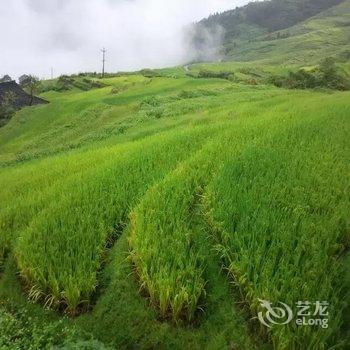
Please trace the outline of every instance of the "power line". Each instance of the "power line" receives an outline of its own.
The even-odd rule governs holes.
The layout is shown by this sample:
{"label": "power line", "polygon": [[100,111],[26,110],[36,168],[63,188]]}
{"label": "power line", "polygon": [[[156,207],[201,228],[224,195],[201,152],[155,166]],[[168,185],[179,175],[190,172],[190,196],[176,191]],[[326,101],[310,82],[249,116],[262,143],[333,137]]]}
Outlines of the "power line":
{"label": "power line", "polygon": [[103,62],[102,69],[102,78],[104,78],[105,74],[105,70],[106,54],[107,50],[104,48],[100,51],[103,53],[103,57],[102,64]]}

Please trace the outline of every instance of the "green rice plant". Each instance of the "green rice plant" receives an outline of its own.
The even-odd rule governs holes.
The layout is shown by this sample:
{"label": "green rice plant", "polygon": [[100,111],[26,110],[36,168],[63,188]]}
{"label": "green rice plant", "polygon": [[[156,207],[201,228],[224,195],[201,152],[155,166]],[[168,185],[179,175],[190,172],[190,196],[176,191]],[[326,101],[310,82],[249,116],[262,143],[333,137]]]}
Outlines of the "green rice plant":
{"label": "green rice plant", "polygon": [[[149,295],[150,302],[158,308],[161,317],[168,318],[178,321],[183,318],[189,321],[193,320],[195,313],[201,306],[201,300],[205,295],[205,273],[208,253],[206,241],[208,237],[203,222],[203,214],[200,209],[202,197],[206,192],[206,187],[216,173],[220,173],[223,163],[229,155],[233,156],[245,149],[246,145],[266,137],[264,130],[275,117],[270,116],[265,119],[247,121],[243,119],[238,119],[228,125],[220,132],[220,136],[207,144],[191,158],[182,163],[162,181],[158,183],[148,191],[131,215],[131,233],[129,241],[131,248],[130,258],[135,266],[135,270],[142,289]],[[284,128],[284,119],[277,121],[274,129]]]}
{"label": "green rice plant", "polygon": [[[345,308],[344,273],[344,255],[349,244],[349,222],[347,218],[350,210],[348,192],[349,153],[343,151],[349,147],[347,134],[349,130],[347,100],[348,96],[338,95],[336,108],[323,99],[315,100],[307,106],[300,105],[294,110],[301,123],[292,126],[291,122],[283,132],[275,133],[261,142],[248,146],[240,156],[228,159],[219,176],[210,184],[207,197],[211,227],[217,237],[225,264],[250,307],[253,316],[262,310],[258,299],[264,299],[276,303],[281,301],[289,305],[296,311],[296,302],[301,301],[328,301],[330,305],[329,325],[328,329],[313,327],[299,327],[294,322],[286,326],[275,327],[268,331],[275,348],[286,349],[316,348],[323,349],[330,345],[344,345],[339,333],[342,323],[341,311]],[[308,116],[301,120],[301,111]]]}
{"label": "green rice plant", "polygon": [[36,216],[15,242],[15,254],[22,277],[33,287],[32,294],[50,297],[50,304],[65,304],[71,314],[83,303],[87,304],[98,283],[97,274],[102,263],[107,241],[116,239],[120,233],[118,229],[126,221],[129,208],[148,187],[153,182],[162,177],[164,173],[176,165],[177,161],[186,156],[211,134],[215,132],[215,128],[199,127],[193,130],[180,132],[171,135],[160,135],[152,139],[130,145],[126,152],[116,155],[111,155],[106,163],[86,176],[79,174],[61,190],[58,202],[53,202]]}
{"label": "green rice plant", "polygon": [[82,154],[73,154],[69,156],[60,156],[48,159],[39,163],[31,163],[21,167],[15,167],[6,172],[6,177],[0,175],[1,181],[4,187],[0,193],[4,203],[10,204],[0,206],[0,225],[1,229],[0,240],[0,261],[4,256],[6,251],[10,250],[11,245],[16,239],[21,230],[27,227],[33,218],[41,212],[55,198],[61,194],[63,186],[67,186],[71,180],[78,176],[86,176],[89,172],[94,171],[97,165],[101,166],[111,158],[117,156],[123,149],[114,147],[108,149],[104,148],[86,152]]}
{"label": "green rice plant", "polygon": [[135,268],[142,289],[146,291],[149,295],[151,303],[158,307],[161,317],[170,317],[178,322],[182,317],[192,321],[201,299],[205,294],[205,280],[203,276],[205,265],[205,254],[203,240],[205,241],[205,235],[198,231],[197,223],[200,218],[197,208],[204,176],[208,175],[208,162],[202,158],[211,147],[206,146],[189,161],[179,165],[174,172],[167,176],[164,180],[150,189],[140,203],[131,214],[131,234],[129,242],[132,250],[130,256]]}
{"label": "green rice plant", "polygon": [[[0,298],[6,295],[25,303],[15,276],[15,267],[8,269],[9,260],[15,259],[29,298],[41,301],[45,308],[61,308],[73,315],[85,309],[98,299],[93,311],[70,321],[80,327],[87,327],[100,338],[117,347],[153,348],[164,342],[166,348],[224,348],[228,346],[240,348],[262,348],[260,340],[269,339],[271,348],[290,349],[340,347],[346,343],[341,328],[346,326],[346,287],[342,277],[349,245],[347,160],[349,93],[329,93],[278,89],[271,86],[244,86],[220,79],[191,79],[183,78],[157,77],[149,79],[136,75],[105,79],[107,87],[86,92],[45,93],[52,101],[51,105],[20,111],[0,133],[0,258],[8,254],[4,268],[0,273]],[[255,318],[261,309],[258,297],[293,304],[300,299],[327,300],[331,303],[330,327],[326,330],[310,327],[278,326],[269,331],[262,324],[254,335],[239,331],[254,322],[238,318],[231,305],[248,305],[250,318]],[[199,70],[233,71],[253,64],[225,63],[198,66]],[[185,327],[162,322],[139,292],[139,286],[163,318],[191,322]],[[161,119],[145,117],[141,112],[157,112],[157,107],[162,109]],[[231,281],[219,273],[218,256],[229,273]],[[284,71],[286,67],[258,67],[257,72]],[[112,86],[124,86],[128,88],[115,95],[110,93]],[[241,293],[229,295],[232,280]],[[124,325],[114,332],[109,331],[111,323]],[[39,305],[28,304],[37,313],[43,312]],[[124,258],[129,254],[133,264]],[[123,241],[117,241],[123,231]]]}

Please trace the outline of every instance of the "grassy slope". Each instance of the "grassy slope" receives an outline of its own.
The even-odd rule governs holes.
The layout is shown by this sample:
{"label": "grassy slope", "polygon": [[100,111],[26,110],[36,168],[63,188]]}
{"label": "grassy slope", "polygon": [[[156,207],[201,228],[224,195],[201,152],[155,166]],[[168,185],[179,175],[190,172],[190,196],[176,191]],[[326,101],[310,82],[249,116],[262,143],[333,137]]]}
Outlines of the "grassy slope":
{"label": "grassy slope", "polygon": [[[290,28],[274,33],[261,36],[250,42],[244,40],[238,43],[236,47],[227,46],[228,51],[227,58],[237,61],[258,61],[263,64],[294,65],[301,66],[318,63],[320,59],[331,55],[337,58],[347,61],[349,57],[350,19],[350,1],[346,0],[341,4],[330,9],[302,23]],[[287,34],[287,38],[278,38],[278,32],[281,37]]]}
{"label": "grassy slope", "polygon": [[[126,90],[117,96],[111,93],[111,86],[102,89],[92,90],[88,92],[74,91],[63,94],[57,93],[47,93],[43,95],[51,101],[48,108],[37,107],[19,112],[7,127],[0,131],[1,163],[11,162],[21,159],[26,159],[45,154],[49,154],[81,146],[81,145],[113,136],[117,140],[125,141],[129,139],[133,140],[146,135],[154,132],[153,128],[155,123],[140,112],[138,106],[144,99],[155,94],[159,96],[179,93],[183,89],[190,88],[194,85],[198,90],[204,85],[213,89],[218,85],[218,81],[195,82],[191,79],[171,79],[167,78],[152,80],[139,76],[133,76],[126,78],[107,79],[106,83],[116,86],[126,86]],[[145,124],[142,130],[134,124]],[[157,123],[156,127],[158,131],[162,126]],[[128,136],[122,135],[128,129]]]}
{"label": "grassy slope", "polygon": [[[208,299],[213,301],[209,308],[213,310],[208,318],[197,331],[185,328],[174,329],[169,325],[158,322],[154,312],[138,293],[138,289],[130,276],[130,264],[118,266],[121,270],[114,282],[118,287],[109,286],[95,309],[96,316],[82,317],[78,322],[80,327],[89,329],[90,322],[95,327],[96,317],[100,320],[101,327],[95,336],[107,342],[112,341],[114,345],[129,345],[140,342],[140,346],[149,347],[164,338],[165,343],[178,345],[183,344],[183,339],[188,339],[188,344],[196,345],[211,342],[219,347],[234,337],[234,341],[249,346],[250,342],[247,336],[241,336],[246,333],[238,315],[233,312],[226,315],[227,310],[234,310],[234,300],[230,295],[229,287],[224,277],[217,274],[221,265],[213,257],[212,272],[211,288],[215,291]],[[2,240],[5,232],[5,240],[10,250],[17,234],[32,221],[32,217],[36,215],[51,198],[63,198],[61,192],[67,190],[67,185],[77,179],[86,179],[96,172],[96,164],[101,173],[105,173],[108,163],[119,154],[127,152],[125,157],[127,160],[130,148],[134,150],[137,143],[124,143],[118,146],[127,136],[121,135],[121,141],[117,135],[109,138],[102,143],[87,144],[83,149],[39,160],[27,161],[23,164],[6,167],[1,171],[1,177],[4,188],[2,198],[7,199],[6,206],[2,206]],[[163,91],[171,97],[175,97],[174,101],[166,99],[164,105],[171,103],[172,115],[157,119],[147,116],[134,121],[141,124],[138,129],[141,139],[141,145],[144,152],[147,144],[158,138],[167,142],[174,136],[178,138],[182,129],[192,144],[187,145],[180,141],[178,146],[187,147],[182,156],[188,157],[190,147],[196,147],[193,136],[202,138],[207,134],[206,127],[213,136],[221,124],[231,120],[217,107],[224,101],[230,105],[233,91],[237,93],[236,98],[242,102],[242,113],[248,107],[250,89],[230,85],[226,81],[210,80],[204,81],[184,79],[180,82],[173,80],[173,92],[169,88],[169,80],[160,78],[155,84],[155,91],[147,90],[148,96],[158,92],[158,85],[163,84]],[[130,315],[128,327],[113,335],[109,332],[103,331],[110,318],[125,323],[125,315]],[[128,283],[132,293],[121,293],[121,302],[111,307],[110,298],[114,299],[115,288],[119,290],[121,284]],[[2,292],[14,293],[13,288],[19,289],[8,273],[4,275]],[[43,111],[33,108],[22,111],[32,114],[32,119],[26,122],[36,128]],[[182,95],[182,86],[197,94],[200,89],[199,97],[194,99],[182,98],[179,104],[178,95]],[[280,95],[279,90],[261,89],[259,100],[271,95]],[[134,105],[138,105],[145,97],[137,92],[130,100],[132,112]],[[149,123],[154,134],[163,133],[159,136],[145,136],[144,123]],[[123,103],[123,96],[109,98],[108,89],[106,95],[110,102],[116,105]],[[123,249],[117,256],[118,261],[128,252],[125,244],[115,250]],[[191,113],[188,117],[182,114],[188,99]],[[4,132],[12,132],[12,127],[20,116],[16,116]],[[99,316],[100,309],[112,308],[108,315]],[[144,327],[134,323],[135,318],[143,317]],[[73,93],[62,94],[61,100],[72,98]],[[152,337],[140,340],[152,330]],[[53,140],[52,151],[57,152],[55,140]],[[213,96],[208,99],[208,91],[214,91]],[[208,112],[215,109],[216,118]],[[65,118],[65,114],[58,115],[58,120]],[[14,190],[18,197],[13,201]],[[101,91],[94,91],[94,95],[101,94]],[[119,170],[124,171],[126,166],[121,166]],[[81,97],[81,92],[76,92],[77,97]],[[35,155],[43,156],[40,150]],[[26,182],[17,182],[20,177]],[[106,272],[108,280],[113,278]],[[11,289],[7,283],[15,285]],[[201,92],[205,95],[205,99],[200,96]],[[62,104],[58,97],[57,105]],[[131,82],[136,77],[130,77]],[[218,324],[213,329],[213,323]],[[135,338],[129,336],[135,333]],[[42,125],[43,129],[49,125]],[[170,153],[174,153],[173,146]],[[6,155],[6,148],[2,148]],[[54,211],[60,215],[61,211]],[[91,105],[86,103],[88,109]],[[67,109],[71,108],[67,103]],[[123,318],[123,322],[117,318]],[[18,296],[22,303],[22,298]]]}
{"label": "grassy slope", "polygon": [[[101,132],[101,141],[86,141],[79,149],[44,158],[48,148],[51,153],[58,153],[60,144],[55,138],[40,149],[41,143],[35,143],[35,152],[25,153],[27,157],[39,156],[39,159],[28,160],[21,164],[3,167],[0,175],[3,185],[2,196],[5,200],[1,210],[2,234],[7,252],[13,252],[24,276],[35,283],[34,296],[39,291],[51,296],[45,302],[54,303],[65,288],[73,288],[61,273],[68,259],[87,261],[79,252],[82,242],[78,237],[77,232],[89,232],[97,219],[100,223],[99,230],[103,235],[127,224],[125,215],[143,195],[136,195],[137,183],[130,175],[139,167],[138,172],[146,170],[145,157],[153,159],[157,148],[173,163],[174,172],[161,160],[152,165],[152,180],[157,182],[162,173],[156,176],[154,166],[161,165],[166,178],[155,185],[135,209],[133,216],[137,222],[140,216],[147,225],[159,222],[159,229],[134,226],[132,230],[127,229],[107,257],[103,258],[104,237],[98,245],[92,243],[91,247],[101,247],[95,264],[107,259],[103,274],[99,273],[94,277],[93,288],[98,282],[98,301],[92,313],[79,317],[75,321],[77,329],[92,332],[96,338],[116,346],[129,346],[137,344],[143,348],[154,346],[161,341],[169,347],[199,347],[209,342],[208,348],[221,348],[231,342],[244,348],[252,348],[255,337],[248,333],[241,318],[247,311],[235,311],[235,297],[225,276],[220,274],[220,262],[216,254],[207,254],[211,249],[206,236],[197,236],[196,232],[203,232],[201,214],[202,209],[188,222],[186,211],[192,211],[188,195],[200,194],[213,179],[221,155],[234,154],[251,142],[265,145],[266,132],[274,125],[273,133],[285,138],[285,122],[291,118],[302,125],[309,121],[307,104],[319,106],[316,114],[327,115],[328,108],[336,108],[334,118],[339,114],[339,123],[344,126],[342,107],[349,95],[345,93],[332,94],[303,92],[289,92],[266,86],[251,87],[235,85],[223,80],[173,79],[173,86],[169,78],[158,78],[147,84],[148,89],[142,95],[136,87],[117,96],[109,96],[109,89],[89,91],[84,102],[80,92],[71,92],[57,96],[51,107],[62,106],[61,101],[79,101],[89,110],[108,101],[112,109],[124,104],[128,106],[133,126],[120,135],[107,135]],[[134,250],[133,256],[142,257],[142,250],[156,249],[158,262],[152,258],[153,272],[162,265],[166,272],[169,252],[163,257],[159,253],[167,250],[172,243],[154,235],[156,231],[169,233],[169,220],[180,223],[173,233],[181,236],[183,231],[193,232],[196,236],[193,247],[194,266],[196,272],[197,261],[201,261],[200,270],[189,276],[203,276],[206,299],[201,291],[195,299],[194,311],[198,301],[205,314],[195,316],[196,328],[159,322],[155,311],[161,296],[155,294],[151,301],[156,307],[152,308],[140,294],[129,263],[124,259],[128,254],[127,235],[132,237],[140,230],[140,243],[133,238],[129,241]],[[45,110],[33,108],[24,110],[2,130],[9,145],[25,152],[32,126],[36,129]],[[9,297],[14,288],[19,293],[13,273],[12,259],[8,259],[6,265],[10,271],[3,276],[1,288],[2,298]],[[30,113],[23,138],[17,129],[18,138],[8,139],[6,133],[14,132],[14,126],[23,113]],[[50,268],[43,275],[54,273],[58,282],[44,286],[47,277],[37,277],[26,270],[29,266]],[[66,103],[66,110],[51,121],[53,126],[67,122],[74,104]],[[147,96],[158,95],[158,104],[146,113],[140,103]],[[80,123],[78,115],[75,124],[78,137],[96,126]],[[107,205],[98,207],[105,211],[115,207],[110,216],[97,212],[91,205],[98,199]],[[159,270],[160,275],[147,274],[159,292],[163,273]],[[169,250],[177,253],[172,258],[178,261],[182,250],[187,251],[187,237],[181,246]],[[75,232],[78,255],[74,258],[72,244],[69,232]],[[120,202],[113,193],[123,193],[128,188],[134,190]],[[4,159],[14,161],[13,156],[5,146],[2,150]],[[71,206],[76,202],[81,211],[70,217]],[[117,332],[107,331],[114,325],[121,323],[125,326]],[[185,200],[183,209],[173,212],[178,200]],[[116,179],[120,186],[111,192],[110,179]],[[111,124],[120,122],[118,116],[112,114],[108,117]],[[40,320],[47,318],[37,306],[35,313]],[[91,223],[85,221],[87,211],[93,210]],[[130,186],[121,178],[128,167],[131,171],[126,179]],[[132,76],[124,79],[137,80],[144,84],[143,78]],[[179,144],[165,151],[172,139]],[[50,131],[49,121],[39,127]],[[299,110],[289,110],[289,106],[299,104]],[[47,239],[49,244],[46,248],[38,244]],[[86,284],[87,272],[83,272],[81,281]],[[192,271],[185,254],[183,263]],[[138,166],[137,153],[144,153]],[[189,282],[185,278],[183,282],[177,281],[177,287]],[[330,107],[337,96],[338,107]],[[183,111],[188,103],[189,112],[183,116]],[[230,166],[224,158],[221,166]],[[23,297],[18,295],[19,302],[24,304]],[[195,164],[202,164],[194,173]],[[157,214],[166,215],[159,221]],[[70,275],[79,271],[75,266]],[[78,275],[74,280],[79,289]],[[160,108],[163,114],[153,114]],[[176,273],[173,266],[168,273]],[[101,226],[103,217],[107,226]],[[134,260],[136,266],[140,266],[138,259]],[[87,226],[81,228],[82,219]],[[168,310],[164,301],[164,314]],[[208,165],[214,172],[205,170]],[[119,84],[119,80],[108,81]],[[144,127],[149,129],[145,136]],[[333,164],[335,172],[339,169]]]}
{"label": "grassy slope", "polygon": [[345,75],[350,76],[350,43],[350,1],[346,0],[341,4],[330,9],[304,22],[287,29],[266,35],[262,35],[252,41],[242,40],[230,49],[230,44],[225,45],[229,52],[224,62],[199,63],[188,66],[189,72],[195,76],[202,71],[218,73],[233,73],[235,82],[251,85],[265,83],[274,75],[283,76],[300,68],[308,70],[316,66],[323,58],[334,57],[340,70]]}
{"label": "grassy slope", "polygon": [[226,44],[225,49],[227,53],[224,62],[203,63],[193,64],[187,67],[190,73],[195,75],[201,71],[234,73],[235,81],[243,84],[263,83],[267,81],[271,75],[284,75],[299,68],[310,69],[319,63],[323,58],[334,57],[339,68],[349,75],[350,71],[349,57],[350,49],[350,1],[346,0],[341,4],[330,9],[306,21],[284,30],[260,36],[253,40],[235,40],[236,45]]}
{"label": "grassy slope", "polygon": [[[278,46],[265,56],[259,53],[259,62],[229,62],[191,66],[190,70],[234,71],[244,85],[217,79],[193,79],[181,68],[161,70],[160,77],[150,79],[138,74],[103,80],[107,87],[86,92],[44,93],[51,105],[22,109],[0,132],[0,228],[0,348],[48,348],[54,344],[80,347],[103,348],[102,343],[113,348],[195,348],[222,349],[231,346],[241,349],[291,349],[337,347],[346,349],[346,292],[350,282],[343,271],[349,263],[349,209],[347,176],[349,171],[349,93],[290,91],[263,85],[249,86],[250,79],[276,72],[283,72],[289,67],[273,65],[287,57],[287,48],[308,38],[318,47],[338,29],[327,27],[347,20],[347,0],[335,18],[319,16],[306,24],[291,29],[297,36],[273,41]],[[294,303],[298,300],[330,300],[330,327],[326,330],[311,327],[297,328],[292,325],[268,330],[252,319],[259,310],[258,298]],[[89,311],[79,316],[66,318],[55,312],[42,308],[42,304],[70,312]],[[288,65],[314,63],[309,44],[305,49],[306,60],[289,60]],[[342,26],[334,54],[344,49],[346,26]],[[27,303],[28,294],[38,303]],[[122,92],[110,93],[115,86]]]}

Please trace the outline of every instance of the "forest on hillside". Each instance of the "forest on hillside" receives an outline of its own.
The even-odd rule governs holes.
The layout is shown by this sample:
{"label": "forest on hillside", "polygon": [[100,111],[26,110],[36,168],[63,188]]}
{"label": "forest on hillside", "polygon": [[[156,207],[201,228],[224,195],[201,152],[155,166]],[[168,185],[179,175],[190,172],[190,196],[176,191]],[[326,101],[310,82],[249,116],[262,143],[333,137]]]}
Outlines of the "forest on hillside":
{"label": "forest on hillside", "polygon": [[221,13],[217,13],[199,22],[192,28],[193,32],[192,44],[199,49],[207,39],[208,33],[216,33],[219,29],[224,31],[223,36],[223,44],[232,42],[233,39],[252,39],[258,35],[276,31],[290,27],[323,11],[333,6],[340,4],[344,0],[269,0],[271,1],[252,2],[243,7],[238,8]]}

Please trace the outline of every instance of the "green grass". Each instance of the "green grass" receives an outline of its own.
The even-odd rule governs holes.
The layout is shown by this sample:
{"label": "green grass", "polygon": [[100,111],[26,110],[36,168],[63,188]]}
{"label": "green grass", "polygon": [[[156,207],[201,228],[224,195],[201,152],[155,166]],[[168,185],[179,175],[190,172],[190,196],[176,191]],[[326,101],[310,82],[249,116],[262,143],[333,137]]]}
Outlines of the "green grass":
{"label": "green grass", "polygon": [[[130,109],[137,108],[135,129],[151,126],[149,132],[133,137],[131,129],[125,132],[125,139],[109,136],[98,142],[92,141],[75,150],[45,157],[38,144],[35,159],[4,165],[0,173],[5,188],[1,191],[2,258],[13,256],[25,285],[24,293],[50,307],[73,314],[94,307],[91,313],[77,317],[73,328],[85,332],[98,318],[102,324],[94,334],[95,338],[113,346],[129,346],[141,341],[130,337],[131,332],[149,334],[142,347],[156,346],[156,339],[165,339],[168,345],[181,346],[175,335],[184,333],[194,348],[207,340],[203,333],[213,317],[225,330],[237,327],[237,319],[257,315],[259,298],[292,303],[300,299],[328,299],[334,308],[331,327],[327,330],[286,327],[262,332],[276,348],[300,348],[300,341],[318,347],[342,342],[339,332],[342,322],[341,260],[339,256],[348,243],[346,214],[349,210],[344,196],[348,159],[344,158],[348,143],[346,138],[348,93],[292,92],[265,86],[248,87],[221,80],[202,80],[186,78],[175,84],[174,91],[165,91],[170,81],[155,77],[154,89],[163,83],[165,92],[149,99],[136,90]],[[246,331],[252,343],[224,331],[213,344],[239,343],[243,347],[253,347],[258,338]],[[223,296],[233,303],[243,301],[249,306],[225,316],[214,307]],[[126,332],[119,331],[115,337],[101,329],[106,323],[125,316]],[[81,92],[68,92],[54,98],[81,101]],[[220,256],[231,277],[216,275],[220,269]],[[162,114],[144,122],[147,114],[161,108]],[[134,324],[132,314],[142,314],[144,325]],[[119,254],[118,239],[129,240],[130,252],[124,242]],[[229,288],[231,278],[239,288],[239,295]],[[97,90],[85,94],[101,95],[102,100],[111,99]],[[116,105],[122,105],[123,93],[112,100]],[[96,99],[88,108],[95,109],[100,103]],[[54,122],[65,121],[64,111]],[[187,322],[201,328],[187,329]],[[257,327],[256,322],[249,321],[247,327]],[[16,124],[15,118],[2,132]],[[185,105],[192,107],[182,116]],[[98,311],[111,306],[112,311]],[[120,292],[120,300],[112,296]],[[325,283],[320,291],[319,280]],[[10,291],[2,286],[4,295]],[[157,321],[157,313],[163,321]]]}
{"label": "green grass", "polygon": [[268,65],[293,66],[302,66],[312,64],[317,64],[321,59],[331,55],[339,59],[343,59],[344,62],[348,61],[349,43],[350,0],[346,0],[340,4],[306,21],[289,28],[277,32],[259,36],[253,40],[243,40],[236,42],[235,46],[228,44],[225,49],[227,53],[226,59],[240,62],[251,62],[255,65],[261,64]]}
{"label": "green grass", "polygon": [[[271,331],[272,342],[279,348],[300,348],[307,345],[308,348],[321,348],[328,340],[333,345],[344,345],[339,334],[341,319],[340,311],[344,302],[344,295],[342,291],[343,260],[346,254],[349,237],[348,225],[349,201],[343,194],[349,191],[347,178],[349,170],[349,154],[343,153],[348,147],[348,129],[343,126],[348,117],[348,104],[346,100],[339,100],[332,96],[332,101],[336,102],[337,108],[324,106],[321,111],[316,108],[315,102],[310,102],[308,120],[282,133],[278,133],[263,142],[248,146],[241,155],[229,160],[211,186],[208,192],[211,223],[216,234],[226,266],[244,294],[253,314],[259,310],[259,299],[272,300],[281,300],[295,307],[296,300],[327,300],[331,306],[330,315],[331,323],[329,329],[316,331],[309,328],[283,327]],[[297,113],[300,107],[295,105],[292,112]]]}
{"label": "green grass", "polygon": [[[120,229],[124,225],[128,211],[147,188],[148,184],[154,182],[176,165],[183,155],[184,151],[188,152],[207,137],[206,129],[202,132],[195,128],[182,134],[178,131],[174,136],[160,136],[151,141],[147,139],[129,146],[126,151],[112,155],[107,162],[88,175],[80,174],[62,186],[52,188],[48,197],[60,199],[38,213],[25,231],[20,236],[15,247],[15,253],[22,276],[34,286],[30,292],[34,295],[45,295],[49,304],[63,302],[73,314],[80,303],[88,301],[97,284],[96,275],[108,241],[116,239]],[[70,232],[74,232],[73,238]]]}
{"label": "green grass", "polygon": [[[42,95],[50,101],[50,105],[44,107],[40,106],[26,109],[19,112],[7,127],[0,130],[0,145],[1,149],[0,164],[9,164],[17,161],[35,158],[81,147],[83,145],[113,137],[124,142],[131,138],[134,139],[142,135],[155,124],[158,129],[163,126],[151,115],[145,115],[140,112],[140,105],[144,99],[154,96],[169,96],[176,95],[182,90],[190,90],[194,88],[212,90],[223,86],[222,82],[209,80],[197,82],[192,79],[172,79],[168,78],[148,79],[138,75],[118,78],[106,79],[106,83],[111,85],[101,89],[95,89],[87,92],[71,91],[65,93],[49,92]],[[127,89],[118,94],[111,93],[112,88],[124,85],[128,85]],[[182,115],[188,113],[185,105],[177,112]],[[174,110],[170,103],[165,103],[169,114]],[[169,121],[169,123],[178,123],[178,119]],[[194,106],[191,105],[190,112],[194,111]],[[197,109],[202,108],[199,104]],[[128,136],[124,134],[128,131]]]}
{"label": "green grass", "polygon": [[[349,265],[349,140],[349,92],[283,90],[263,83],[267,75],[285,73],[289,67],[249,63],[224,62],[192,65],[189,70],[195,74],[202,70],[235,71],[236,80],[191,78],[182,67],[155,71],[157,76],[148,78],[138,73],[103,79],[105,87],[88,91],[47,92],[43,94],[51,104],[23,109],[0,131],[0,331],[0,347],[7,348],[49,348],[55,345],[62,348],[125,348],[224,349],[230,346],[240,349],[304,349],[346,348],[349,277],[344,274]],[[288,303],[294,308],[298,300],[326,301],[330,303],[329,328],[298,327],[293,323],[268,329],[255,320],[260,308],[259,299]],[[33,316],[29,322],[25,321],[27,313]]]}

